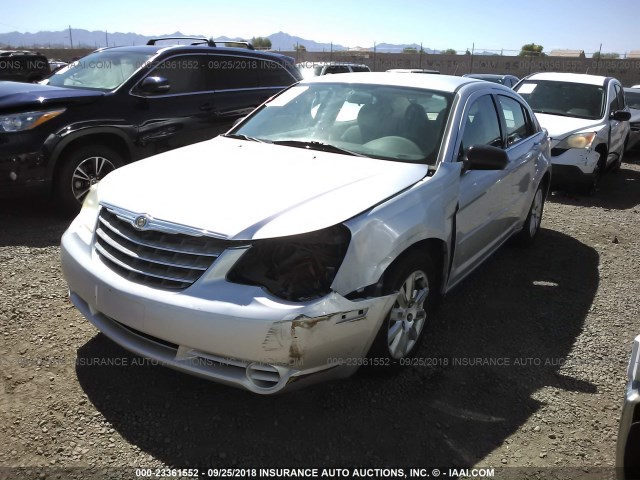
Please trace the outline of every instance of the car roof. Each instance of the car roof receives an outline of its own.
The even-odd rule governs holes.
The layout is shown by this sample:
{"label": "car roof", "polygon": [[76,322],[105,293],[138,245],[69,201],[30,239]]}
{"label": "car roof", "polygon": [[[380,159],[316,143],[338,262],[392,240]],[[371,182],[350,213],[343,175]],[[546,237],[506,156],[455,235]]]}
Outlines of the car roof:
{"label": "car roof", "polygon": [[[430,89],[439,91],[452,93],[462,86],[469,84],[477,84],[486,88],[487,83],[481,80],[465,77],[446,75],[391,75],[387,72],[361,72],[359,73],[343,73],[339,75],[319,76],[303,80],[300,84],[319,83],[334,83],[357,84],[382,85]],[[509,92],[511,90],[496,83],[495,88],[502,87]]]}
{"label": "car roof", "polygon": [[529,81],[534,80],[541,80],[556,81],[574,83],[578,83],[603,86],[606,82],[608,77],[585,74],[567,73],[549,72],[544,72],[540,73],[536,73],[529,76],[525,79]]}
{"label": "car roof", "polygon": [[484,79],[482,78],[504,78],[509,77],[518,78],[513,75],[507,74],[499,74],[477,73],[479,74],[473,73],[468,73],[470,74],[466,74],[462,75],[465,77],[474,78]]}
{"label": "car roof", "polygon": [[138,52],[152,54],[168,51],[184,51],[190,53],[196,53],[201,50],[208,52],[223,53],[231,53],[252,56],[263,56],[276,58],[280,59],[285,58],[291,58],[279,53],[255,50],[244,48],[220,46],[210,46],[206,44],[183,45],[159,44],[154,45],[139,45],[129,46],[105,47],[95,51],[119,51]]}
{"label": "car roof", "polygon": [[307,68],[319,66],[367,66],[361,63],[343,62],[336,62],[332,61],[328,62],[318,62],[308,61],[306,62],[302,62],[295,64],[299,67],[305,67]]}

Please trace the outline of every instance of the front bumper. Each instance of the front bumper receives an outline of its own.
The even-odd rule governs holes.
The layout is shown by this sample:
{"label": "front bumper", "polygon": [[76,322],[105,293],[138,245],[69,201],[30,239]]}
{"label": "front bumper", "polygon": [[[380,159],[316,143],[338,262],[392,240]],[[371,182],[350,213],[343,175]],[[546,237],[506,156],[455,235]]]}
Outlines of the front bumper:
{"label": "front bumper", "polygon": [[[215,275],[204,275],[189,288],[177,292],[157,289],[129,281],[106,266],[94,252],[89,232],[73,224],[62,238],[61,257],[64,274],[69,286],[71,300],[86,318],[107,336],[128,350],[188,373],[262,394],[270,394],[333,378],[341,378],[353,374],[366,354],[385,316],[395,300],[395,295],[351,301],[336,293],[305,303],[288,302],[275,298],[260,288],[230,283],[217,271]],[[209,269],[214,270],[226,262],[223,253]]]}
{"label": "front bumper", "polygon": [[619,479],[640,479],[640,363],[640,335],[634,341],[628,371],[628,383],[620,421],[617,444],[616,461],[617,470]]}
{"label": "front bumper", "polygon": [[582,182],[591,178],[600,158],[600,154],[594,150],[583,148],[572,148],[563,151],[556,148],[551,148],[551,167],[553,171],[552,176],[554,183],[564,183],[573,184]]}

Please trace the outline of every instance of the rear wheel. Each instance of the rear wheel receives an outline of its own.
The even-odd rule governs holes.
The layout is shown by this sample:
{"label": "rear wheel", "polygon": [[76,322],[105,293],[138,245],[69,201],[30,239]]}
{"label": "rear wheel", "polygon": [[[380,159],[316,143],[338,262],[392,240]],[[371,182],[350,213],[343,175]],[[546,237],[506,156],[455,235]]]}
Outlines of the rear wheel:
{"label": "rear wheel", "polygon": [[410,358],[415,354],[424,337],[434,299],[437,293],[434,271],[430,258],[426,254],[412,253],[399,261],[385,276],[384,287],[386,295],[395,292],[396,296],[395,301],[382,324],[369,354],[371,358],[384,358],[394,361]]}
{"label": "rear wheel", "polygon": [[91,186],[97,183],[109,173],[124,164],[122,157],[116,152],[110,148],[98,145],[99,146],[85,146],[71,152],[68,158],[64,159],[64,163],[59,170],[55,180],[54,193],[60,208],[65,214],[73,214],[78,212]]}
{"label": "rear wheel", "polygon": [[519,244],[526,246],[532,245],[539,232],[543,214],[544,206],[544,196],[543,185],[540,185],[536,191],[528,214],[526,218],[522,229],[516,238]]}

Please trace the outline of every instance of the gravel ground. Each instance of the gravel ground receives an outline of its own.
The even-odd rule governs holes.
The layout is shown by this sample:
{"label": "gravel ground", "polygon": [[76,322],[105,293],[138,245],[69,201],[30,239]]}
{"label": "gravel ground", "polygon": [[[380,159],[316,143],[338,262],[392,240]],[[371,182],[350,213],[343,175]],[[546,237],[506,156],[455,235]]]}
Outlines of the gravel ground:
{"label": "gravel ground", "polygon": [[[639,316],[640,190],[640,154],[629,156],[620,173],[606,176],[597,195],[591,198],[554,193],[546,204],[543,228],[535,246],[525,250],[509,244],[443,300],[420,353],[420,364],[402,369],[396,376],[361,374],[349,379],[275,397],[262,397],[181,374],[129,354],[102,335],[71,306],[59,263],[59,239],[68,222],[57,218],[44,201],[5,201],[0,208],[0,478],[140,478],[134,468],[202,468],[235,468],[349,468],[403,468],[406,475],[410,468],[441,469],[444,478],[462,473],[457,469],[495,467],[495,478],[606,478],[612,476],[618,423],[632,338],[640,332]],[[365,476],[385,478],[389,472],[364,471]]]}

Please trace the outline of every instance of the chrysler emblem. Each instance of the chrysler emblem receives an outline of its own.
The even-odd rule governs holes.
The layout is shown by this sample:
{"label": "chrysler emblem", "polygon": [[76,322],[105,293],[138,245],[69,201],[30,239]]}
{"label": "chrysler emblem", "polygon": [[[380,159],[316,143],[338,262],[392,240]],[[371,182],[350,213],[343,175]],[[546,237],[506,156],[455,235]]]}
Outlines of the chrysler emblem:
{"label": "chrysler emblem", "polygon": [[146,216],[142,215],[137,217],[136,217],[133,224],[136,229],[142,230],[146,227],[148,223],[148,219]]}

